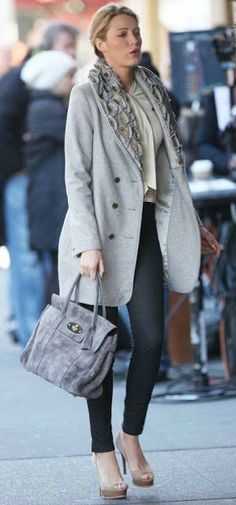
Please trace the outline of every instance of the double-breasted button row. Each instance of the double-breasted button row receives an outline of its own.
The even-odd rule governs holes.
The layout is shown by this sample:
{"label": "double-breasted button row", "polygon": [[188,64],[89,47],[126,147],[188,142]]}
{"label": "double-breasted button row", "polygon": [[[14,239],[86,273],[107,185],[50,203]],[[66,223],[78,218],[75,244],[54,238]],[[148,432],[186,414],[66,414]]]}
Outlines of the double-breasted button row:
{"label": "double-breasted button row", "polygon": [[[117,209],[118,207],[118,203],[114,202],[113,201],[112,207],[113,209]],[[111,240],[115,238],[115,235],[112,233],[107,237]],[[115,183],[119,183],[120,182],[120,178],[119,177],[115,177],[114,180]]]}

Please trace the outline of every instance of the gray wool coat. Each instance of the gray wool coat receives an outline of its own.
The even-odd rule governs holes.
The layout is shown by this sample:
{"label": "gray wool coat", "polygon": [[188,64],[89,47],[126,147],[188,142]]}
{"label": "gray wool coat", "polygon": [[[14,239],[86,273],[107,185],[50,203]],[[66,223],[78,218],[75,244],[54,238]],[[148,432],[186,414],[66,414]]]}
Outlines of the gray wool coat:
{"label": "gray wool coat", "polygon": [[[144,192],[143,186],[141,157],[137,156],[139,146],[132,146],[132,138],[138,138],[138,132],[127,123],[127,112],[132,115],[128,104],[124,104],[120,98],[119,89],[112,88],[112,92],[117,91],[117,103],[124,113],[121,126],[114,104],[110,103],[106,92],[101,91],[101,83],[95,71],[95,77],[85,84],[74,87],[71,94],[67,119],[65,146],[66,163],[65,176],[69,207],[62,230],[59,243],[59,282],[61,295],[66,295],[80,267],[80,255],[84,250],[101,249],[104,260],[105,272],[103,279],[104,298],[107,306],[116,306],[127,303],[131,297],[139,242]],[[168,98],[160,80],[150,72],[138,67],[135,76],[138,82],[146,94],[162,125],[164,136],[164,141],[158,153],[156,163],[158,195],[155,212],[157,230],[162,254],[165,277],[171,290],[184,293],[192,290],[198,277],[200,261],[200,237],[198,217],[193,206],[176,125],[170,107]],[[79,302],[94,304],[96,282],[83,275],[79,290]],[[111,76],[104,74],[108,82]]]}

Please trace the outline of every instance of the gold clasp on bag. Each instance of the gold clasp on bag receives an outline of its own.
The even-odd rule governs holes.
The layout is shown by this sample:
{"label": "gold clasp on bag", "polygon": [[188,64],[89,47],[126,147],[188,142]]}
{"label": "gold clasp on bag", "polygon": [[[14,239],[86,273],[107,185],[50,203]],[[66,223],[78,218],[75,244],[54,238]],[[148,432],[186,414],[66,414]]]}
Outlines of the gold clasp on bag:
{"label": "gold clasp on bag", "polygon": [[74,322],[69,322],[67,325],[68,330],[75,334],[79,334],[83,331],[79,324]]}

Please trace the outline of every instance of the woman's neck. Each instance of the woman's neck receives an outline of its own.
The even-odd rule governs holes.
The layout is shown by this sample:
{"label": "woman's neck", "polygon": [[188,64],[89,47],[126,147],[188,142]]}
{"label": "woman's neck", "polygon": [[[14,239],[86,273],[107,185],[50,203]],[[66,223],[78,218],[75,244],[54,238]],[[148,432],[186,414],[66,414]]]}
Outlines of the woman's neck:
{"label": "woman's neck", "polygon": [[128,68],[126,67],[116,67],[111,64],[109,66],[111,67],[113,71],[119,78],[126,92],[128,92],[134,79],[134,77],[135,67]]}
{"label": "woman's neck", "polygon": [[131,86],[134,79],[134,68],[123,68],[116,72],[126,92],[128,92]]}

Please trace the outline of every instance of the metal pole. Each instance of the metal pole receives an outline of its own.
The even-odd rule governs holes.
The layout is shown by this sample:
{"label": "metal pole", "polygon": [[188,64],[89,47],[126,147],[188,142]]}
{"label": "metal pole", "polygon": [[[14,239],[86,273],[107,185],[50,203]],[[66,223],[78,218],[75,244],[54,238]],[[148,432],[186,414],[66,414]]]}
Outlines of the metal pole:
{"label": "metal pole", "polygon": [[193,372],[193,381],[196,386],[199,387],[208,385],[207,356],[207,350],[206,333],[204,313],[202,309],[202,292],[201,281],[199,280],[189,297],[191,310],[191,322],[190,337],[193,348],[194,359]]}

